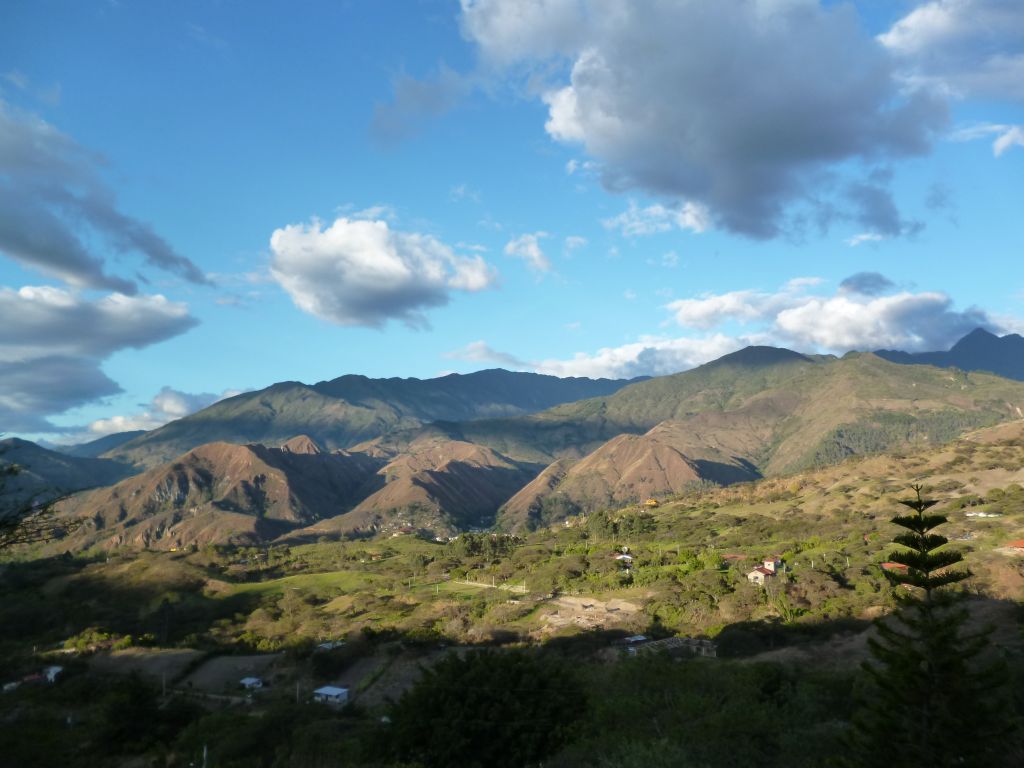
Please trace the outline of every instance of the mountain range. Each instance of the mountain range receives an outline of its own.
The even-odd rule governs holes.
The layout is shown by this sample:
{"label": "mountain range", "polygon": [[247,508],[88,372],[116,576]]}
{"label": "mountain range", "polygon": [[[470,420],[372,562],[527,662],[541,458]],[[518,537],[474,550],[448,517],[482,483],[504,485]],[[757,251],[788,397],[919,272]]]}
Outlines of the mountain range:
{"label": "mountain range", "polygon": [[933,365],[939,367],[954,367],[967,371],[988,371],[1007,378],[1024,381],[1024,338],[1017,334],[1010,334],[1000,337],[979,327],[960,340],[949,350],[944,352],[911,353],[889,350],[878,350],[876,354],[895,363]]}
{"label": "mountain range", "polygon": [[347,448],[395,430],[414,428],[435,421],[461,421],[492,417],[509,417],[535,412],[563,403],[611,394],[631,382],[624,380],[569,378],[494,369],[464,375],[455,374],[424,380],[413,378],[372,379],[354,374],[311,385],[285,381],[261,390],[228,398],[198,412],[124,442],[101,455],[142,468],[154,467],[198,446],[214,441],[279,445],[303,433],[328,450]]}
{"label": "mountain range", "polygon": [[[1024,383],[992,374],[891,360],[874,353],[851,353],[839,358],[770,347],[749,347],[689,371],[642,381],[570,380],[497,371],[427,380],[345,377],[311,386],[288,382],[226,400],[192,416],[115,444],[98,459],[64,457],[67,467],[79,461],[94,485],[122,478],[131,465],[144,471],[115,485],[81,494],[63,505],[65,513],[87,519],[70,545],[176,547],[194,543],[298,540],[419,528],[441,536],[472,528],[531,529],[579,513],[682,493],[696,484],[729,484],[837,463],[853,455],[940,444],[978,427],[1024,418]],[[1013,342],[975,331],[950,351],[963,361],[972,350],[1012,348]]]}

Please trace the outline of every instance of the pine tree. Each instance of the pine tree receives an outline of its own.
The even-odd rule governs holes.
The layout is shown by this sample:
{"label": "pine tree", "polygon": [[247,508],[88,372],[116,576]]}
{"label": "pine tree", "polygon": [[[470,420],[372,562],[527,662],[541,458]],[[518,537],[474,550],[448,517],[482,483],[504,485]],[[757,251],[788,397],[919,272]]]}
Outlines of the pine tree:
{"label": "pine tree", "polygon": [[855,719],[855,765],[887,764],[908,767],[936,768],[1002,764],[998,756],[1008,753],[1003,737],[1008,731],[1009,713],[1005,695],[1006,665],[981,659],[989,645],[991,629],[969,630],[963,591],[951,588],[971,576],[967,569],[954,567],[964,559],[961,552],[943,549],[949,540],[933,531],[948,520],[944,515],[926,513],[939,501],[921,498],[921,486],[912,486],[917,497],[900,501],[911,513],[897,516],[891,522],[905,530],[893,539],[901,548],[887,555],[895,566],[884,573],[896,589],[897,608],[891,615],[876,621],[877,637],[868,640],[873,660],[862,665],[867,675],[866,701]]}

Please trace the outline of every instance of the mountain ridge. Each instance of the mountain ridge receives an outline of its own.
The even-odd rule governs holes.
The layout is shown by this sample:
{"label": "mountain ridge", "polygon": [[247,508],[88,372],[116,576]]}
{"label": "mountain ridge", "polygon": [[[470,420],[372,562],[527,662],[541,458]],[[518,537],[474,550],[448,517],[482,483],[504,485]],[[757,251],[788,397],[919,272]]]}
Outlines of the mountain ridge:
{"label": "mountain ridge", "polygon": [[396,378],[378,379],[352,374],[311,385],[288,381],[223,400],[198,412],[155,429],[114,448],[103,455],[148,469],[200,445],[218,440],[241,444],[252,443],[278,445],[298,434],[307,434],[327,450],[343,449],[397,429],[412,428],[437,420],[462,421],[478,418],[519,415],[595,395],[611,393],[635,380],[561,378],[537,374],[490,369],[469,374],[452,374],[434,379]]}

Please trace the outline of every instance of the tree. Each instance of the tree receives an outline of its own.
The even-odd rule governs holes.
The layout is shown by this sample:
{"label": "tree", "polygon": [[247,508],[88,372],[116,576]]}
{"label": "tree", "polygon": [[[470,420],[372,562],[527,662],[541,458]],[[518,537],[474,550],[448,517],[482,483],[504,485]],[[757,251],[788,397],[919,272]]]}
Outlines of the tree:
{"label": "tree", "polygon": [[992,629],[970,630],[963,592],[950,588],[971,576],[969,570],[952,567],[964,560],[961,552],[943,549],[949,540],[933,531],[948,520],[944,515],[926,514],[939,501],[921,498],[921,486],[912,486],[917,497],[899,501],[912,512],[894,517],[892,523],[905,530],[893,539],[901,548],[887,555],[893,566],[884,573],[896,589],[897,608],[890,616],[876,621],[877,637],[868,640],[873,660],[862,665],[867,677],[865,701],[854,720],[855,765],[880,763],[937,768],[948,766],[998,765],[1007,754],[1006,733],[1005,671],[1002,664],[984,660]]}
{"label": "tree", "polygon": [[421,680],[399,700],[391,715],[393,723],[386,737],[397,758],[429,768],[459,765],[469,768],[519,768],[537,763],[566,743],[585,706],[583,691],[572,670],[561,660],[518,651],[506,652],[484,651],[450,655],[424,671]]}

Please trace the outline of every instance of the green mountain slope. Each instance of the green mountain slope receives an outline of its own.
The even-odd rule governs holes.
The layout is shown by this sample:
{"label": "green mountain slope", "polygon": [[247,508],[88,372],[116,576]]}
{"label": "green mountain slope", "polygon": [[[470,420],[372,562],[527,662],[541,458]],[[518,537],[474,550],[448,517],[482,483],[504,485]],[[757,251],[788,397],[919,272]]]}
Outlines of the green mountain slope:
{"label": "green mountain slope", "polygon": [[371,379],[361,376],[346,376],[311,386],[296,382],[285,382],[221,401],[197,413],[135,438],[104,455],[144,467],[153,467],[199,445],[211,442],[279,444],[298,434],[306,434],[330,450],[345,448],[396,429],[411,428],[433,421],[506,417],[529,413],[574,400],[613,393],[629,382],[575,378],[566,379],[529,373],[488,370],[466,375],[454,374],[434,379]]}
{"label": "green mountain slope", "polygon": [[[813,464],[819,451],[834,445],[845,446],[844,437],[856,427],[874,431],[864,446],[848,446],[847,454],[892,447],[921,440],[949,440],[967,429],[1021,416],[1017,408],[1024,408],[1024,384],[988,374],[893,364],[869,353],[852,353],[843,358],[809,357],[771,348],[748,348],[690,371],[633,384],[610,396],[559,406],[540,413],[515,419],[489,420],[451,426],[462,438],[490,446],[514,458],[534,461],[585,455],[619,434],[642,434],[665,420],[684,423],[708,442],[724,441],[727,446],[741,439],[743,455],[765,474],[793,471]],[[906,423],[899,428],[885,428],[892,419]]]}
{"label": "green mountain slope", "polygon": [[[634,384],[611,396],[560,406],[532,416],[449,426],[462,439],[487,445],[517,460],[559,462],[535,480],[526,506],[535,510],[560,489],[570,505],[586,510],[628,497],[588,490],[606,486],[623,468],[585,459],[575,471],[571,466],[620,435],[640,435],[666,421],[674,426],[659,438],[660,449],[673,450],[691,460],[705,459],[743,462],[766,477],[835,463],[849,456],[920,445],[941,444],[969,430],[1021,417],[1024,406],[1024,384],[988,374],[894,364],[869,353],[847,355],[842,359],[803,356],[783,349],[749,348],[691,371]],[[662,472],[661,486],[647,482],[634,493],[668,494],[675,491],[674,481]],[[659,474],[655,454],[648,454],[643,469]],[[510,518],[522,522],[525,514],[521,508]]]}

